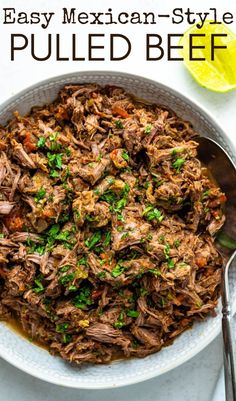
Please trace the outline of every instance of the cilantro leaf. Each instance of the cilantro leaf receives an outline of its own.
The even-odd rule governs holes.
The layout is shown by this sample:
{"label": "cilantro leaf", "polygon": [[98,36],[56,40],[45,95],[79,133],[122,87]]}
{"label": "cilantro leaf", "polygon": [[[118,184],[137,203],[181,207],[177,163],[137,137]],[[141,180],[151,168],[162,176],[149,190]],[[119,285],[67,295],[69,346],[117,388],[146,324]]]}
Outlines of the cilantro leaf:
{"label": "cilantro leaf", "polygon": [[56,327],[56,332],[61,333],[65,332],[68,328],[69,327],[69,323],[60,323],[62,324],[57,324]]}
{"label": "cilantro leaf", "polygon": [[102,236],[100,231],[95,232],[90,238],[89,238],[85,240],[85,245],[90,249],[92,249],[95,245],[101,241],[101,238]]}
{"label": "cilantro leaf", "polygon": [[43,148],[44,147],[46,142],[46,138],[44,137],[39,137],[36,145],[38,148]]}
{"label": "cilantro leaf", "polygon": [[128,153],[126,153],[128,152],[124,150],[122,153],[122,157],[125,161],[129,161],[130,158]]}
{"label": "cilantro leaf", "polygon": [[117,277],[119,276],[124,272],[125,268],[125,267],[119,264],[117,264],[113,269],[111,273],[112,277],[116,278]]}
{"label": "cilantro leaf", "polygon": [[151,131],[153,127],[151,126],[153,125],[147,125],[144,130],[145,135],[146,134],[149,134]]}
{"label": "cilantro leaf", "polygon": [[172,164],[172,165],[178,173],[179,173],[181,169],[185,162],[185,159],[179,158],[177,158]]}
{"label": "cilantro leaf", "polygon": [[144,215],[148,221],[154,220],[154,219],[160,222],[164,219],[164,215],[156,208],[155,208],[151,205],[147,207],[146,207],[143,213],[143,217]]}
{"label": "cilantro leaf", "polygon": [[36,194],[34,198],[35,202],[37,203],[42,199],[44,198],[46,194],[46,190],[42,187],[41,188]]}
{"label": "cilantro leaf", "polygon": [[93,304],[93,301],[91,297],[91,290],[88,286],[84,286],[74,298],[73,301],[74,306],[75,306],[80,309],[87,309],[87,307]]}
{"label": "cilantro leaf", "polygon": [[129,310],[126,312],[127,316],[136,318],[137,317],[139,316],[139,312],[135,310]]}
{"label": "cilantro leaf", "polygon": [[120,129],[124,128],[124,127],[121,120],[116,120],[115,122],[116,128]]}

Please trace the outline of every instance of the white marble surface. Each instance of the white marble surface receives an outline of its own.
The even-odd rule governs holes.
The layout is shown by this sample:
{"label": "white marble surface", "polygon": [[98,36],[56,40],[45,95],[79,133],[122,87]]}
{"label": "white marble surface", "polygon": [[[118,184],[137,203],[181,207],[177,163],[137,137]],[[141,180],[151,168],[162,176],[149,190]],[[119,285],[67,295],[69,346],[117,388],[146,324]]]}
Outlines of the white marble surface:
{"label": "white marble surface", "polygon": [[[11,62],[9,58],[9,33],[13,30],[12,26],[4,26],[0,24],[0,37],[5,39],[0,41],[0,89],[0,103],[27,86],[48,77],[78,70],[117,70],[134,73],[158,80],[171,86],[194,99],[207,108],[224,128],[236,146],[236,119],[235,115],[236,107],[236,92],[221,94],[210,92],[198,86],[180,62],[145,62],[141,55],[142,47],[142,34],[146,32],[145,25],[126,30],[126,34],[135,42],[134,52],[131,58],[122,62],[86,62],[82,63],[70,62],[55,62],[51,60],[44,63],[38,63],[32,60],[27,53],[17,58],[15,62]],[[0,360],[0,400],[5,401],[9,400],[14,401],[51,401],[55,399],[59,401],[72,401],[76,400],[91,401],[99,400],[150,401],[210,401],[220,369],[222,362],[222,354],[221,339],[217,338],[214,342],[198,355],[180,367],[162,376],[144,383],[115,390],[96,391],[74,390],[58,387],[38,380],[9,365],[6,361]],[[82,1],[65,0],[37,1],[37,7],[33,7],[36,3],[32,0],[28,0],[27,4],[22,0],[1,0],[0,8],[15,6],[22,9],[35,9],[45,11],[51,11],[66,6],[85,8]],[[127,9],[139,10],[156,9],[163,12],[176,6],[175,0],[170,0],[164,3],[156,0],[139,0],[138,6],[136,0],[120,0],[117,6],[123,11]],[[229,0],[224,0],[223,5],[221,0],[204,0],[204,8],[217,7],[218,10],[236,12],[236,2]],[[112,3],[108,0],[101,1],[89,0],[86,4],[86,8],[91,11],[103,8],[106,10]],[[183,32],[188,26],[172,27],[163,24],[158,27],[158,32]],[[24,26],[13,29],[24,33],[30,33],[32,28]],[[186,7],[190,5],[188,0],[178,0],[178,7]],[[62,33],[66,36],[71,34],[75,28],[68,27]],[[51,27],[50,32],[60,32],[60,28],[56,24]],[[230,28],[236,31],[235,22]],[[103,32],[109,32],[109,28],[103,28]],[[151,33],[157,33],[157,28],[154,28]],[[88,28],[84,28],[84,32],[88,32]],[[199,11],[204,11],[202,6]],[[33,32],[38,32],[36,27]]]}

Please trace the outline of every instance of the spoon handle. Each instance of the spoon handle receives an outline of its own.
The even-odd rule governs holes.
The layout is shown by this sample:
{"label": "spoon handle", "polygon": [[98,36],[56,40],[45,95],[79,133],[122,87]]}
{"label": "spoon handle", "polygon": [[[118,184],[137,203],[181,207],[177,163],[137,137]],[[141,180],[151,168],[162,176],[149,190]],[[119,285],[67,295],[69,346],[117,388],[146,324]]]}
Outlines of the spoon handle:
{"label": "spoon handle", "polygon": [[222,280],[222,331],[223,335],[224,355],[224,363],[225,385],[226,401],[236,401],[236,378],[235,371],[234,348],[234,342],[232,325],[231,314],[231,310],[229,300],[229,291],[228,274],[229,268],[236,254],[235,251],[229,260],[226,265],[223,269]]}

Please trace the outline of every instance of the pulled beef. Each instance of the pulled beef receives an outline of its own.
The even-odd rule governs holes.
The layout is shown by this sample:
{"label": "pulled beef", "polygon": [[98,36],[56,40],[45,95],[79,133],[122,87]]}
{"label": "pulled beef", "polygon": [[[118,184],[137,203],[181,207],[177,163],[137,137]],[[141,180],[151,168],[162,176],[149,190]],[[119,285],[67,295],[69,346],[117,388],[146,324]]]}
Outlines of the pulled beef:
{"label": "pulled beef", "polygon": [[214,314],[220,290],[222,260],[214,244],[214,236],[224,223],[224,205],[226,197],[211,179],[197,157],[197,143],[193,140],[196,135],[190,123],[182,120],[171,111],[136,99],[122,89],[113,86],[101,87],[95,84],[82,85],[69,85],[63,88],[54,102],[44,107],[34,107],[29,114],[23,117],[16,112],[14,118],[0,130],[0,316],[2,320],[15,320],[29,336],[47,346],[51,353],[58,355],[70,363],[105,363],[117,358],[133,356],[142,357],[158,351],[198,320]]}

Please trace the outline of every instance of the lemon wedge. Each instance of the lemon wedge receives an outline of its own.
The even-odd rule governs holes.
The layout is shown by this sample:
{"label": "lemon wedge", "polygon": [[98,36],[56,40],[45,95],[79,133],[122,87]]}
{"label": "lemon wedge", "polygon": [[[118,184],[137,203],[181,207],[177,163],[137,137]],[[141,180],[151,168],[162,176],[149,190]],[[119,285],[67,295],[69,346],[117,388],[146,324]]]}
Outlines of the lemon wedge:
{"label": "lemon wedge", "polygon": [[[216,92],[226,92],[236,88],[236,35],[223,24],[211,24],[210,21],[206,21],[203,27],[199,29],[194,25],[184,33],[184,36],[180,39],[179,43],[183,48],[179,50],[181,55],[184,60],[184,64],[195,79],[200,85]],[[193,46],[205,46],[201,49],[192,49],[192,54],[194,58],[204,58],[204,61],[190,61],[189,52],[189,34],[203,34],[206,36],[193,37]],[[211,60],[211,48],[212,42],[211,40],[212,34],[227,34],[227,36],[218,36],[214,38],[215,46],[227,46],[227,49],[214,49],[214,60]]]}

